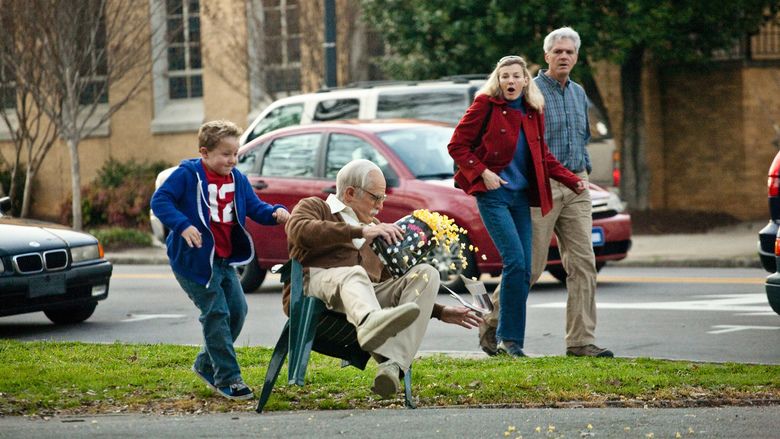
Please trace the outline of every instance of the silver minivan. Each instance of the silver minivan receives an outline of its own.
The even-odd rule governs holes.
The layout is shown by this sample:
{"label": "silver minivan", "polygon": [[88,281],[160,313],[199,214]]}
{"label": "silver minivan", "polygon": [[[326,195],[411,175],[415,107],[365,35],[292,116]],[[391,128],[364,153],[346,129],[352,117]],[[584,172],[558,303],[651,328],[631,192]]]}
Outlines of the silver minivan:
{"label": "silver minivan", "polygon": [[[471,76],[456,77],[444,80],[418,81],[400,81],[359,83],[353,86],[287,97],[274,101],[255,118],[240,138],[240,145],[245,144],[265,133],[288,126],[343,119],[378,119],[401,118],[422,119],[457,124],[473,100],[475,94],[485,81],[481,74],[478,80]],[[591,105],[590,115],[592,139],[588,147],[593,167],[590,180],[603,187],[612,188],[618,185],[618,163],[614,140],[608,132],[599,111]]]}

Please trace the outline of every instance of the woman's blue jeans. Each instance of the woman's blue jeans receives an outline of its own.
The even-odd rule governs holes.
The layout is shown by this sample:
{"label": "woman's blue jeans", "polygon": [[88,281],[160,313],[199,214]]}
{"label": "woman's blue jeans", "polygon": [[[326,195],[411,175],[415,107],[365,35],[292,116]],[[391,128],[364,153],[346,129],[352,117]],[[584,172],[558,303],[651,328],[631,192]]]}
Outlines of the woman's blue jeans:
{"label": "woman's blue jeans", "polygon": [[500,306],[496,338],[500,341],[512,341],[518,343],[520,347],[524,347],[524,341],[527,309],[526,304],[530,286],[532,243],[532,225],[527,190],[514,191],[502,188],[477,194],[477,203],[482,220],[503,261],[503,266],[499,300]]}
{"label": "woman's blue jeans", "polygon": [[202,375],[214,377],[214,386],[224,387],[242,380],[239,366],[233,344],[239,335],[244,323],[247,312],[247,303],[235,269],[223,259],[215,259],[212,269],[213,274],[208,288],[194,281],[174,273],[178,282],[201,312],[199,319],[201,324],[204,338],[204,346],[196,358],[194,366]]}

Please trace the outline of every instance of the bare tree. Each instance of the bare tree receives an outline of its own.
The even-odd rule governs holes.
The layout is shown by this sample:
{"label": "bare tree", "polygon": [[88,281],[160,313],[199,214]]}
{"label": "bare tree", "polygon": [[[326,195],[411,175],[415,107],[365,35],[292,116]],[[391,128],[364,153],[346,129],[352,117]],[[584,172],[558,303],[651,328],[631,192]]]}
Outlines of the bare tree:
{"label": "bare tree", "polygon": [[[151,34],[165,30],[150,28],[149,9],[135,0],[2,0],[0,6],[9,20],[14,21],[26,49],[34,49],[34,73],[39,76],[34,87],[27,86],[28,78],[19,76],[17,85],[29,94],[36,109],[52,121],[61,138],[66,142],[70,154],[73,225],[77,230],[82,228],[80,160],[78,149],[80,142],[100,128],[123,106],[148,84],[153,61],[163,53],[164,47],[154,48],[149,45]],[[22,13],[12,15],[5,12],[9,7]],[[14,67],[23,61],[12,63]]]}
{"label": "bare tree", "polygon": [[23,164],[25,168],[25,179],[19,216],[24,217],[28,216],[30,208],[30,197],[35,177],[45,157],[57,140],[57,128],[51,118],[47,117],[34,105],[29,90],[39,88],[42,77],[36,67],[36,63],[41,47],[32,40],[21,24],[35,19],[32,11],[27,8],[18,8],[21,2],[1,1],[0,8],[5,12],[0,18],[0,24],[4,32],[0,37],[0,114],[0,118],[7,128],[13,144],[13,154],[10,160],[0,156],[0,161],[10,168],[10,180],[9,195],[17,194],[17,176]]}

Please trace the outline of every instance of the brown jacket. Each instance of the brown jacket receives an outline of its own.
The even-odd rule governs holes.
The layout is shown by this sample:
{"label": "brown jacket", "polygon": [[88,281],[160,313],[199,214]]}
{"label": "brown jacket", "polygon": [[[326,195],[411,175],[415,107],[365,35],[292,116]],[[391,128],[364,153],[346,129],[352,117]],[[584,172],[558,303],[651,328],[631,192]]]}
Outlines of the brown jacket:
{"label": "brown jacket", "polygon": [[[329,268],[359,265],[365,269],[371,281],[375,283],[387,280],[391,277],[379,258],[366,242],[359,251],[352,243],[352,239],[362,238],[362,227],[346,224],[340,214],[332,214],[330,207],[324,200],[317,197],[308,197],[298,202],[285,226],[288,242],[289,256],[298,260],[304,268],[305,273],[309,267]],[[283,293],[283,306],[285,314],[289,315],[290,287],[286,284]],[[435,303],[432,314],[433,317],[440,318],[443,306]]]}

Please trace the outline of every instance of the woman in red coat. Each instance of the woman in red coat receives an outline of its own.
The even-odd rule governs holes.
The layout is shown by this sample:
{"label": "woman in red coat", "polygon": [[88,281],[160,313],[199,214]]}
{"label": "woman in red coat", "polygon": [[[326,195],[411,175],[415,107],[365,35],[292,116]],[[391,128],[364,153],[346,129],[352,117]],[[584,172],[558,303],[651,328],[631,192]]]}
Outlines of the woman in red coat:
{"label": "woman in red coat", "polygon": [[549,178],[555,179],[578,193],[586,189],[586,184],[559,163],[549,151],[544,139],[543,96],[532,79],[523,58],[515,55],[502,58],[456,128],[448,147],[449,152],[460,169],[455,173],[455,182],[467,193],[476,196],[481,218],[503,260],[499,320],[496,334],[499,352],[520,357],[525,356],[523,351],[526,319],[526,303],[530,285],[531,261],[531,206],[540,207],[543,215],[551,209],[552,199]]}

